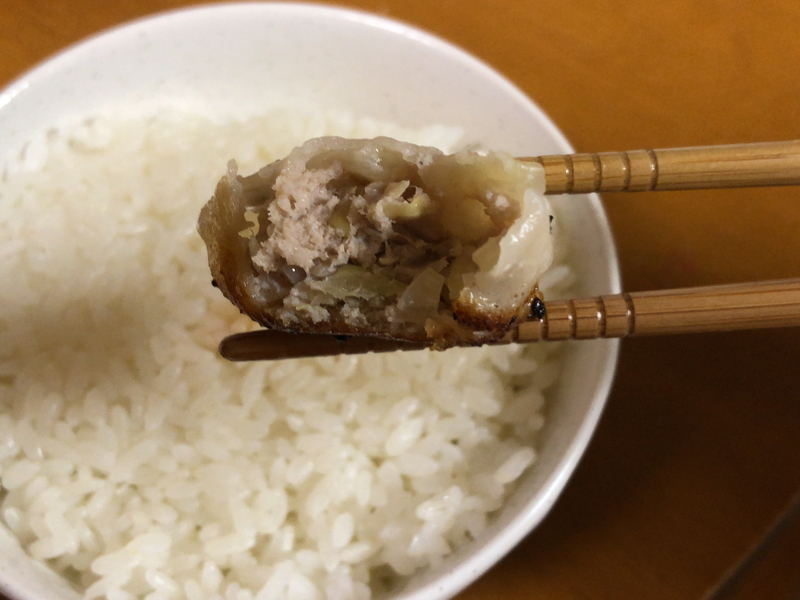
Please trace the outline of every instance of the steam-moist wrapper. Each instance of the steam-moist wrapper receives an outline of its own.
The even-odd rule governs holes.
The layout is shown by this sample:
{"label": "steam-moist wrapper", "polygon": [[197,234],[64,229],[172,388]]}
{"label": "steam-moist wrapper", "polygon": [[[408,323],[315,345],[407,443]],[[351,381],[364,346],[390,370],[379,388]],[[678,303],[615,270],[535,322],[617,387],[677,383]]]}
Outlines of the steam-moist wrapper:
{"label": "steam-moist wrapper", "polygon": [[484,153],[469,149],[448,156],[436,149],[383,138],[364,140],[325,137],[309,140],[286,157],[247,177],[240,176],[233,160],[202,213],[197,227],[207,246],[213,279],[224,295],[250,317],[267,327],[289,331],[378,336],[428,342],[442,348],[458,343],[484,343],[500,339],[517,319],[526,318],[539,279],[552,262],[551,211],[544,192],[544,171],[539,164],[518,161],[503,152]]}

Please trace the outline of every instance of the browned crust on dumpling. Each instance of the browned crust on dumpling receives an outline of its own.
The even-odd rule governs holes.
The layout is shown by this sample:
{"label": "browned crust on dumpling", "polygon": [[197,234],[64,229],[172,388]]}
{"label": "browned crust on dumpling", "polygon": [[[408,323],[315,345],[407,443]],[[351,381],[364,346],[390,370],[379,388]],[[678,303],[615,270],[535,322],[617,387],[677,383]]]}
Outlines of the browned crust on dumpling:
{"label": "browned crust on dumpling", "polygon": [[198,222],[198,231],[207,248],[208,261],[214,285],[220,289],[224,296],[244,313],[254,319],[262,312],[248,292],[245,284],[247,272],[254,268],[247,257],[247,242],[237,234],[248,225],[243,216],[243,210],[232,197],[230,183],[224,178],[217,184],[215,193],[209,202],[202,208]]}

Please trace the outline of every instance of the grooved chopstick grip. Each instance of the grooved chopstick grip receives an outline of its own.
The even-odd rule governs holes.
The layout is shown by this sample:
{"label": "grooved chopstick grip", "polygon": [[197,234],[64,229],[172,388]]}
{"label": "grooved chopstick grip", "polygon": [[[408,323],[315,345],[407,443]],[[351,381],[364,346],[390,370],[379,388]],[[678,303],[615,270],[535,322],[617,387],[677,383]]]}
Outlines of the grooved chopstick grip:
{"label": "grooved chopstick grip", "polygon": [[652,150],[636,150],[624,152],[606,152],[587,154],[553,155],[524,158],[519,160],[539,162],[545,168],[546,194],[572,194],[596,192],[653,191],[793,185],[800,184],[800,140],[775,142]]}
{"label": "grooved chopstick grip", "polygon": [[[658,291],[627,293],[575,299],[544,301],[545,315],[542,319],[531,318],[516,326],[500,343],[527,342],[574,339],[618,338],[635,335],[650,335],[726,331],[777,327],[800,326],[800,279],[785,280]],[[329,335],[297,334],[266,330],[259,330],[226,337],[220,345],[220,353],[226,358],[239,361],[276,359],[421,349],[427,347],[424,343],[409,343],[370,337],[338,337]]]}
{"label": "grooved chopstick grip", "polygon": [[727,331],[800,325],[800,279],[776,281],[606,295],[591,298],[545,301],[546,315],[541,320],[530,319],[522,323],[506,337],[508,342],[530,342],[544,340],[615,338],[637,335],[652,335]]}

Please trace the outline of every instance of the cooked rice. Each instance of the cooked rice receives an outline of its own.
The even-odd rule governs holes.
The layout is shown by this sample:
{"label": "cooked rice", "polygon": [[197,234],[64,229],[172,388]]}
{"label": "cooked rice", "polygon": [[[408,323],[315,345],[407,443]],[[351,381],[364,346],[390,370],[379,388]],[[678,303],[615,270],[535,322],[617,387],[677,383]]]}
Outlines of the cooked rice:
{"label": "cooked rice", "polygon": [[[211,285],[204,247],[195,230],[196,218],[228,159],[235,157],[244,170],[254,170],[308,138],[325,134],[364,138],[382,134],[446,148],[456,140],[459,132],[439,127],[411,132],[342,115],[302,115],[286,112],[238,123],[178,114],[147,118],[98,118],[67,130],[53,131],[29,144],[19,161],[5,166],[0,187],[0,250],[3,284],[0,288],[0,469],[4,497],[0,517],[27,551],[73,582],[88,598],[360,600],[370,598],[377,581],[388,574],[407,576],[440,560],[478,535],[536,457],[535,437],[542,424],[543,391],[558,375],[553,346],[487,348],[246,364],[227,363],[216,355],[216,345],[224,335],[252,327]],[[556,267],[551,286],[569,283],[569,269]]]}

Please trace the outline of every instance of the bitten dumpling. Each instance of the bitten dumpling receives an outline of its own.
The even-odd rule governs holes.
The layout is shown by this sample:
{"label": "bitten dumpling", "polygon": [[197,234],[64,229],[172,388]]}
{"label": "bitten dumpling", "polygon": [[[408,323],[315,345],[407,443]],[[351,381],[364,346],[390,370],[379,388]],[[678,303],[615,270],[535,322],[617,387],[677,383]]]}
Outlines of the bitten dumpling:
{"label": "bitten dumpling", "polygon": [[501,339],[516,320],[526,318],[540,277],[551,263],[553,250],[550,228],[550,207],[544,196],[544,172],[539,164],[521,162],[504,153],[479,153],[468,149],[449,156],[434,148],[417,146],[387,138],[360,140],[326,137],[309,140],[285,157],[246,177],[239,176],[233,160],[211,199],[202,210],[197,228],[207,246],[213,280],[226,297],[254,320],[269,328],[287,331],[376,336],[426,342],[443,349],[457,342],[479,344]]}

